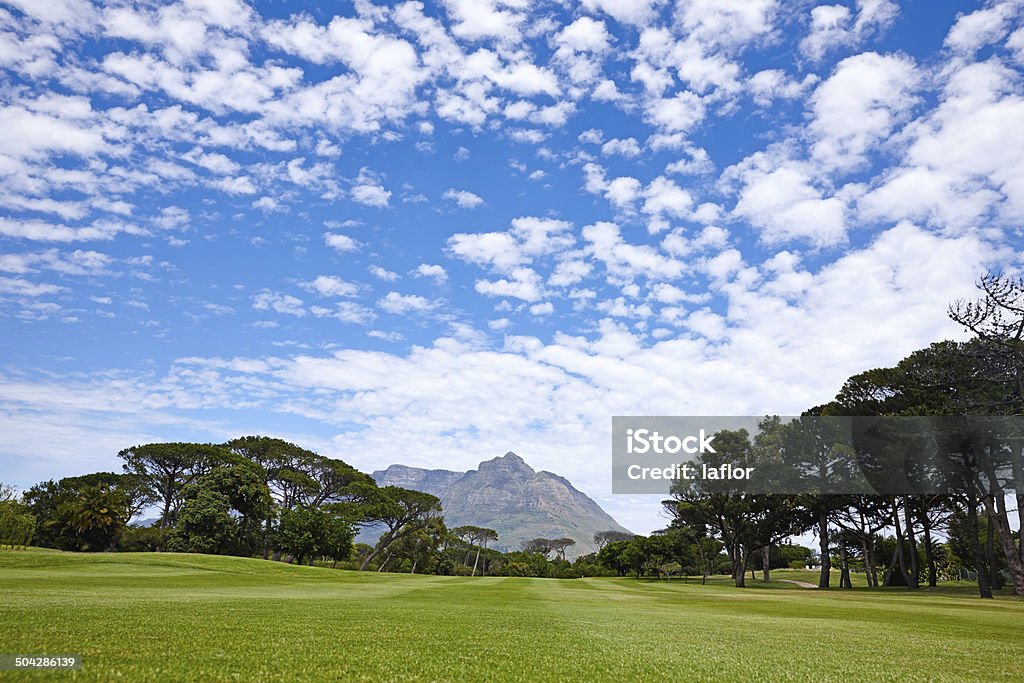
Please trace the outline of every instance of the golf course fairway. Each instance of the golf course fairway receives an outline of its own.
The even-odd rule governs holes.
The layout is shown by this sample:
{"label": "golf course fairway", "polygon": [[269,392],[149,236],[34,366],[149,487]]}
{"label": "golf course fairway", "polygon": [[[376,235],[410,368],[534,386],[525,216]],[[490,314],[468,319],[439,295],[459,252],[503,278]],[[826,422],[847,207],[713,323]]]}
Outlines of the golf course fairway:
{"label": "golf course fairway", "polygon": [[901,589],[816,591],[781,581],[739,589],[720,583],[597,578],[574,580],[403,575],[351,572],[241,558],[150,553],[78,554],[32,550],[0,551],[0,652],[10,654],[81,654],[82,669],[68,672],[0,672],[2,680],[70,678],[95,681],[268,680],[616,680],[794,680],[1020,680],[1024,666],[1024,601],[1005,595],[990,601],[979,600],[967,586],[909,593]]}

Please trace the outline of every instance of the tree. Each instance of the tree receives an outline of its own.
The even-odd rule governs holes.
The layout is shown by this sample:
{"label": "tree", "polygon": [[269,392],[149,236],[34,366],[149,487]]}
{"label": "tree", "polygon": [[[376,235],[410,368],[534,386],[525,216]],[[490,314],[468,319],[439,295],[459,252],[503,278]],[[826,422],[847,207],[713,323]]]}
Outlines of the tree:
{"label": "tree", "polygon": [[566,549],[576,544],[576,540],[566,537],[551,540],[552,551],[553,549],[555,551],[561,561],[566,561],[565,556]]}
{"label": "tree", "polygon": [[849,489],[855,477],[851,467],[854,460],[852,447],[845,436],[849,431],[840,419],[806,415],[781,426],[777,421],[770,424],[780,432],[781,460],[794,486],[799,482],[800,488],[811,492],[798,497],[797,501],[814,519],[820,546],[821,565],[818,588],[830,587],[830,517],[845,501],[830,491]]}
{"label": "tree", "polygon": [[8,501],[15,500],[17,496],[17,488],[0,481],[0,503]]}
{"label": "tree", "polygon": [[4,498],[0,496],[0,536],[0,547],[7,545],[13,548],[19,547],[23,548],[31,544],[37,523],[36,517],[32,514],[29,507],[10,498]]}
{"label": "tree", "polygon": [[323,510],[325,515],[322,521],[320,538],[318,540],[317,551],[332,562],[332,568],[336,567],[338,561],[348,560],[351,556],[353,548],[354,532],[353,525],[350,520],[343,515],[333,512],[328,508]]}
{"label": "tree", "polygon": [[180,508],[176,527],[170,532],[168,540],[168,549],[175,552],[218,554],[223,552],[232,546],[235,540],[236,527],[230,513],[231,506],[228,496],[210,487],[195,484],[191,486],[184,503]]}
{"label": "tree", "polygon": [[[991,272],[980,278],[977,284],[982,293],[982,297],[974,301],[957,301],[950,306],[948,312],[950,318],[975,334],[978,342],[976,354],[983,358],[983,365],[988,368],[986,378],[1004,390],[995,392],[995,402],[990,402],[987,411],[1007,415],[1021,415],[1024,411],[1024,278],[1007,276]],[[1015,577],[1015,589],[1018,594],[1024,594],[1020,579],[1024,579],[1024,523],[1018,533],[1016,560],[1011,559],[1012,543],[1007,543],[1008,523],[1004,524],[1005,513],[994,509],[1007,561]],[[1017,511],[1024,511],[1024,455],[1019,447],[1011,463],[1012,479],[1011,487],[1015,492]]]}
{"label": "tree", "polygon": [[216,466],[182,489],[182,496],[184,501],[179,511],[177,524],[169,536],[169,549],[181,552],[223,553],[251,555],[261,543],[254,535],[270,515],[272,502],[259,465],[245,460],[235,462]]}
{"label": "tree", "polygon": [[437,553],[438,549],[450,534],[441,518],[433,518],[427,526],[394,542],[389,549],[391,556],[409,561],[410,573],[416,573],[417,569],[427,572],[437,568],[438,558]]}
{"label": "tree", "polygon": [[[1024,593],[1024,561],[1020,546],[1012,541],[1003,493],[1006,488],[1020,488],[1020,447],[1014,453],[1007,450],[1021,438],[1004,434],[1009,423],[1000,416],[1019,405],[1012,396],[1017,389],[1015,366],[1003,354],[993,353],[990,341],[978,339],[963,343],[944,341],[912,353],[892,368],[874,369],[849,378],[833,402],[821,408],[824,415],[918,416],[916,421],[854,421],[855,443],[861,465],[899,466],[904,472],[880,471],[872,476],[884,486],[908,471],[913,475],[904,481],[938,479],[938,488],[948,491],[950,503],[965,507],[966,523],[975,529],[966,535],[973,540],[977,534],[980,507],[992,519],[1014,580],[1015,591]],[[886,576],[890,580],[897,568],[908,587],[918,584],[914,500],[895,490],[889,495],[890,521],[896,531],[897,543]],[[990,573],[978,571],[979,596],[992,597]],[[979,544],[974,548],[976,566],[986,566],[985,549]],[[885,439],[856,438],[861,431],[887,434]],[[1011,472],[1011,478],[1001,478],[999,472]],[[871,451],[895,450],[896,455]]]}
{"label": "tree", "polygon": [[471,576],[475,576],[479,562],[481,549],[486,548],[487,542],[496,541],[498,537],[497,532],[492,529],[469,525],[455,528],[452,533],[466,542],[472,550],[475,546],[476,552],[471,572]]}
{"label": "tree", "polygon": [[545,557],[553,551],[555,542],[551,539],[543,538],[536,538],[521,542],[521,546],[524,552],[530,554],[537,554]]}
{"label": "tree", "polygon": [[363,523],[382,523],[386,528],[371,553],[364,558],[360,566],[360,570],[366,570],[371,562],[394,542],[427,526],[431,520],[440,516],[441,506],[438,498],[429,494],[393,486],[376,489],[365,503]]}
{"label": "tree", "polygon": [[265,480],[279,506],[288,509],[300,505],[316,507],[329,503],[341,503],[360,498],[364,487],[375,484],[370,476],[357,470],[341,460],[329,458],[280,439],[260,436],[245,436],[228,442],[224,445],[228,450],[257,464],[263,469]]}
{"label": "tree", "polygon": [[38,522],[35,532],[37,544],[69,551],[98,551],[112,549],[131,515],[130,487],[119,486],[120,475],[108,473],[80,476],[37,484],[25,492],[24,501]]}
{"label": "tree", "polygon": [[631,540],[624,540],[612,541],[605,544],[597,554],[597,560],[599,564],[612,570],[619,576],[624,576],[629,568],[629,561],[631,557],[627,555],[627,550],[630,546]]}
{"label": "tree", "polygon": [[832,511],[831,521],[849,537],[860,544],[868,588],[874,588],[879,586],[877,574],[877,534],[889,525],[888,507],[882,497],[869,495],[846,496],[845,504]]}
{"label": "tree", "polygon": [[628,540],[635,535],[631,533],[614,530],[596,532],[593,536],[593,540],[599,551],[607,544],[615,541]]}
{"label": "tree", "polygon": [[275,546],[287,554],[289,558],[301,565],[307,557],[313,557],[323,534],[323,512],[317,509],[300,505],[289,509],[282,510]]}
{"label": "tree", "polygon": [[182,492],[185,487],[217,465],[231,461],[232,457],[229,451],[216,445],[189,443],[158,443],[131,447],[123,450],[117,455],[124,460],[123,468],[126,473],[139,476],[152,499],[161,507],[160,527],[173,526],[179,508],[182,502]]}
{"label": "tree", "polygon": [[272,514],[273,502],[260,466],[247,460],[242,460],[234,463],[215,467],[196,481],[197,486],[215,491],[226,496],[235,527],[232,551],[249,556],[265,546],[265,539],[260,534],[261,529]]}
{"label": "tree", "polygon": [[[732,576],[737,587],[745,587],[745,573],[753,552],[776,543],[803,530],[807,525],[807,515],[792,496],[745,493],[746,483],[728,480],[678,479],[672,483],[671,491],[672,499],[663,502],[666,511],[673,517],[673,526],[691,528],[698,537],[710,533],[720,540],[730,560]],[[717,467],[727,462],[739,467],[754,466],[755,462],[748,432],[744,429],[734,431],[722,430],[715,434],[716,453],[703,453],[697,458],[698,465]]]}

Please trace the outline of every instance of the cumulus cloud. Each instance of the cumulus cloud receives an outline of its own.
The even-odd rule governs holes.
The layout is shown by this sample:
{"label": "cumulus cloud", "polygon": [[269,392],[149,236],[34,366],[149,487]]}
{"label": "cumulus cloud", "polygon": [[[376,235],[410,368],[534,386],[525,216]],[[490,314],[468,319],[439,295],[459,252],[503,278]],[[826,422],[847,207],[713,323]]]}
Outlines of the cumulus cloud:
{"label": "cumulus cloud", "polygon": [[433,280],[435,284],[440,285],[447,283],[448,275],[446,271],[442,266],[435,264],[424,264],[420,264],[415,270],[416,277],[428,278]]}
{"label": "cumulus cloud", "polygon": [[364,167],[360,172],[350,192],[352,200],[362,205],[381,208],[387,207],[392,193],[384,188],[380,182],[377,175]]}
{"label": "cumulus cloud", "polygon": [[397,315],[402,315],[411,312],[423,313],[435,308],[436,303],[432,302],[421,296],[409,294],[404,295],[397,292],[391,291],[377,302],[378,307],[390,313]]}
{"label": "cumulus cloud", "polygon": [[320,275],[313,280],[303,284],[306,288],[323,296],[332,297],[347,297],[356,295],[359,290],[358,285],[343,280],[337,277],[333,276]]}
{"label": "cumulus cloud", "polygon": [[459,190],[451,188],[445,191],[442,197],[452,202],[461,208],[468,209],[476,208],[484,204],[484,200],[479,196],[467,190]]}
{"label": "cumulus cloud", "polygon": [[899,13],[899,6],[891,0],[856,0],[856,15],[846,5],[818,5],[811,10],[810,31],[800,43],[800,50],[812,60],[820,60],[830,51],[843,48],[855,47],[871,36],[884,31],[892,25]]}
{"label": "cumulus cloud", "polygon": [[326,245],[340,252],[356,251],[359,247],[359,243],[349,236],[339,233],[331,233],[329,232],[324,234],[324,240]]}

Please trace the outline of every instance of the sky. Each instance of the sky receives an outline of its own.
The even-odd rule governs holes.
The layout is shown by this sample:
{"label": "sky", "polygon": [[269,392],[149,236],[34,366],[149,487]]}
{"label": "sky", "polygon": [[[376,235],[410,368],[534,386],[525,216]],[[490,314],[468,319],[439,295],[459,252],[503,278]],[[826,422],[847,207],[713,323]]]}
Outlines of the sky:
{"label": "sky", "polygon": [[155,441],[221,441],[249,433],[278,436],[370,471],[395,463],[460,471],[513,450],[532,466],[565,476],[630,529],[643,533],[666,525],[657,497],[611,495],[612,415],[787,415],[827,402],[852,373],[893,363],[933,341],[964,336],[944,314],[950,301],[975,296],[974,281],[987,270],[1019,273],[1024,211],[1024,1],[866,0],[839,3],[693,0],[452,0],[387,3],[200,0],[170,3],[0,0],[0,479],[24,488],[42,480],[120,467],[119,449]]}

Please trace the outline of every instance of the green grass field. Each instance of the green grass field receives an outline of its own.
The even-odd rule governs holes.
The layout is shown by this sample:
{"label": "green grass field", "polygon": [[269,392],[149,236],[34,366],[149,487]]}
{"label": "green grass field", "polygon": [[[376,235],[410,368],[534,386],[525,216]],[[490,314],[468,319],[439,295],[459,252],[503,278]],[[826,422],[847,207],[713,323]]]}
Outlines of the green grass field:
{"label": "green grass field", "polygon": [[[1020,681],[1024,664],[1024,602],[1008,596],[987,602],[972,597],[970,585],[911,595],[902,590],[815,591],[780,582],[741,590],[719,583],[648,582],[625,579],[552,580],[509,578],[463,578],[346,572],[235,558],[164,554],[72,554],[31,550],[0,552],[0,654],[83,654],[83,670],[33,675],[103,681],[240,680],[724,680],[1007,680]],[[0,679],[29,678],[29,674],[0,672]]]}

